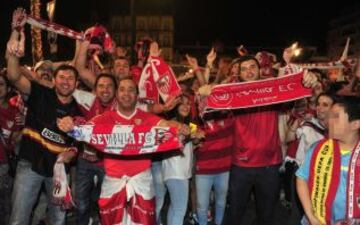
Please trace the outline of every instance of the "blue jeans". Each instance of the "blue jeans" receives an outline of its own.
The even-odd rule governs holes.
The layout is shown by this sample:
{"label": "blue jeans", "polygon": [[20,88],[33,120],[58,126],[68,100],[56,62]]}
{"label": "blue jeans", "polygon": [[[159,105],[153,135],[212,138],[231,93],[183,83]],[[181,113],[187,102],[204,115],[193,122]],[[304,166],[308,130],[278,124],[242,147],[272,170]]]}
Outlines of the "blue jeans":
{"label": "blue jeans", "polygon": [[207,225],[207,213],[209,205],[210,193],[212,187],[214,187],[215,201],[215,224],[219,225],[223,222],[224,213],[226,205],[226,198],[228,190],[229,172],[222,173],[207,175],[195,175],[196,183],[197,205],[197,214],[199,221],[199,225]]}
{"label": "blue jeans", "polygon": [[66,211],[61,210],[60,206],[55,205],[51,202],[52,196],[52,177],[46,177],[38,174],[31,169],[31,163],[25,160],[21,159],[18,163],[17,167],[12,196],[12,209],[10,219],[10,225],[24,225],[29,223],[30,217],[33,207],[36,202],[40,189],[44,181],[47,194],[49,211],[49,219],[52,225],[65,225],[65,219]]}
{"label": "blue jeans", "polygon": [[36,205],[33,211],[33,215],[31,223],[33,225],[37,225],[43,220],[46,218],[46,212],[47,206],[48,204],[46,190],[45,192],[44,188],[41,188],[39,197]]}
{"label": "blue jeans", "polygon": [[170,197],[170,205],[168,210],[167,219],[167,224],[176,225],[183,225],[184,223],[184,219],[186,212],[188,202],[189,188],[189,181],[188,179],[184,180],[178,179],[169,179],[165,181],[165,183],[168,189]]}
{"label": "blue jeans", "polygon": [[[104,176],[104,171],[103,167],[98,166],[81,158],[78,158],[76,171],[75,190],[75,198],[77,214],[77,225],[85,225],[89,224],[91,209],[90,211],[90,207],[92,200],[92,194],[95,190],[95,199],[94,204],[96,204],[97,200],[100,195],[101,186]],[[95,187],[94,178],[95,174],[98,178],[98,182]]]}
{"label": "blue jeans", "polygon": [[13,179],[8,173],[8,164],[4,163],[0,163],[0,224],[8,224],[9,220],[10,213],[11,207],[11,193],[13,181]]}
{"label": "blue jeans", "polygon": [[153,179],[154,186],[155,192],[156,215],[156,224],[161,224],[161,219],[160,215],[162,207],[164,202],[166,191],[166,189],[162,174],[162,162],[160,161],[154,161],[153,163],[152,161],[151,171]]}
{"label": "blue jeans", "polygon": [[279,169],[280,165],[273,165],[275,166],[255,167],[252,168],[233,166],[231,170],[230,186],[231,184],[230,193],[229,223],[227,224],[234,225],[241,224],[243,216],[247,208],[248,199],[253,188],[254,188],[256,200],[256,214],[257,212],[256,220],[258,225],[274,225],[274,217],[276,205],[279,197],[280,183]]}

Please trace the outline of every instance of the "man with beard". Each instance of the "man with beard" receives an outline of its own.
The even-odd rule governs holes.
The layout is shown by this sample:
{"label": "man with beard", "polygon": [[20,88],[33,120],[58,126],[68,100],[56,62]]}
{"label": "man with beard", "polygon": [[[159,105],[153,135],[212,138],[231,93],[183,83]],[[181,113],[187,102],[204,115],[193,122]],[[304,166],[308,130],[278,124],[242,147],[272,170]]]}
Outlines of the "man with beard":
{"label": "man with beard", "polygon": [[74,67],[66,65],[62,65],[55,69],[53,83],[55,88],[49,88],[28,80],[19,71],[19,58],[24,55],[24,33],[20,30],[14,29],[7,46],[8,63],[7,61],[8,78],[13,85],[21,92],[28,95],[27,105],[28,109],[20,147],[19,160],[14,183],[13,196],[13,205],[9,224],[28,224],[32,209],[37,199],[41,187],[44,182],[48,198],[49,218],[52,224],[57,224],[61,225],[65,224],[65,211],[62,211],[60,207],[51,202],[53,168],[56,162],[68,163],[77,154],[73,147],[73,140],[57,128],[56,123],[57,119],[67,116],[76,116],[81,114],[76,102],[72,96],[77,83],[78,72]]}
{"label": "man with beard", "polygon": [[[275,206],[278,200],[280,184],[279,169],[282,162],[282,155],[280,143],[279,128],[278,122],[281,109],[278,104],[238,110],[234,112],[235,116],[234,128],[234,151],[233,153],[230,184],[230,197],[231,201],[229,211],[229,224],[233,225],[240,224],[246,209],[249,195],[254,188],[256,198],[257,212],[257,224],[266,225],[270,225],[274,224],[274,220]],[[253,56],[243,56],[238,61],[240,69],[239,79],[243,82],[248,82],[255,81],[260,79],[260,67],[258,61]],[[305,87],[314,87],[317,82],[316,76],[311,72],[305,72],[302,82]]]}
{"label": "man with beard", "polygon": [[[83,151],[79,153],[77,164],[75,186],[75,199],[77,214],[77,225],[85,225],[89,224],[91,214],[92,194],[93,190],[96,194],[96,201],[99,195],[101,184],[104,176],[104,172],[102,156],[93,148],[90,145],[84,144]],[[113,109],[114,105],[114,99],[117,87],[117,83],[113,75],[104,73],[96,76],[94,94],[86,91],[76,90],[73,95],[78,103],[83,114],[86,120],[90,120],[95,116],[102,114],[107,111]],[[95,185],[94,179],[95,175],[97,177],[97,181]]]}

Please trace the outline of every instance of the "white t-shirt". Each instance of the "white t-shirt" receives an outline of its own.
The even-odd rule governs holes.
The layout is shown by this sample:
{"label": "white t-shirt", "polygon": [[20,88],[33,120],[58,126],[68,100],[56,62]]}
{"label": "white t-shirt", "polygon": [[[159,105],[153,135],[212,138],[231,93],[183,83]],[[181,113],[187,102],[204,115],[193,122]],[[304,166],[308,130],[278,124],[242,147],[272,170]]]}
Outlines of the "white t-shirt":
{"label": "white t-shirt", "polygon": [[193,145],[191,141],[186,143],[182,151],[175,155],[166,159],[162,160],[162,172],[164,181],[168,180],[169,179],[187,179],[191,178],[192,174],[193,158]]}
{"label": "white t-shirt", "polygon": [[95,101],[96,97],[96,95],[91,92],[86,91],[77,89],[76,88],[72,95],[78,104],[85,108],[88,112],[90,110]]}
{"label": "white t-shirt", "polygon": [[[310,126],[303,125],[296,130],[296,135],[299,140],[299,143],[298,148],[296,154],[296,162],[300,165],[302,165],[303,161],[304,161],[306,152],[310,149],[311,145],[320,140],[324,138],[323,134],[320,133],[316,130]],[[312,118],[310,122],[314,124],[320,128],[324,127],[319,123],[317,119],[313,118]]]}

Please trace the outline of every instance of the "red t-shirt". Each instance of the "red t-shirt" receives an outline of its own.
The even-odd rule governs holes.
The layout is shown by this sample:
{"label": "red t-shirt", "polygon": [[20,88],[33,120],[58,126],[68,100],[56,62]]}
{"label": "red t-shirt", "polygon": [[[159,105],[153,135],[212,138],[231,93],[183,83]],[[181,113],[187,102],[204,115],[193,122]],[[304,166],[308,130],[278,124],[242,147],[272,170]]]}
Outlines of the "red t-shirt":
{"label": "red t-shirt", "polygon": [[107,106],[102,105],[99,98],[96,98],[93,104],[90,109],[91,110],[87,110],[83,108],[80,105],[80,109],[84,115],[86,120],[88,120],[92,118],[105,112],[105,111],[112,110],[114,102],[109,103]]}
{"label": "red t-shirt", "polygon": [[[102,114],[106,111],[111,110],[113,110],[115,103],[115,98],[108,104],[105,106],[101,103],[100,99],[97,96],[90,92],[80,90],[76,90],[73,94],[73,96],[78,104],[81,111],[86,121],[88,121],[94,117],[98,115]],[[84,150],[82,153],[81,152],[79,157],[81,157],[93,163],[98,166],[103,166],[103,162],[101,157],[95,153],[97,151],[88,145],[84,145]],[[93,162],[92,160],[97,160]]]}
{"label": "red t-shirt", "polygon": [[9,105],[7,108],[0,107],[0,131],[1,135],[0,140],[0,162],[6,162],[6,158],[5,145],[8,151],[12,151],[14,146],[12,145],[11,140],[12,133],[15,131],[19,131],[20,130],[20,126],[16,122],[16,117],[19,113],[18,109],[15,107]]}
{"label": "red t-shirt", "polygon": [[139,83],[142,71],[142,68],[136,65],[132,65],[134,66],[131,66],[130,71],[133,78],[133,79],[136,83],[137,84]]}
{"label": "red t-shirt", "polygon": [[[151,160],[150,156],[122,156],[104,155],[104,164],[105,172],[108,176],[115,177],[119,178],[125,175],[129,176],[133,176],[150,168],[151,164]],[[103,114],[96,117],[91,120],[95,123],[114,124],[133,125],[156,126],[161,119],[155,115],[143,111],[139,109],[135,109],[134,113],[131,116],[127,117],[123,115],[117,111],[108,111]]]}
{"label": "red t-shirt", "polygon": [[109,103],[105,106],[101,103],[100,99],[90,92],[80,90],[76,90],[73,94],[73,96],[78,104],[80,109],[86,120],[90,120],[91,119],[95,116],[99,115],[105,112],[106,111],[111,110],[114,108],[115,102],[115,98]]}
{"label": "red t-shirt", "polygon": [[233,164],[243,167],[260,167],[280,164],[282,160],[278,123],[278,107],[274,106],[266,106],[264,107],[259,107],[250,109],[242,110],[242,112],[235,117],[234,148],[233,161],[232,159]]}
{"label": "red t-shirt", "polygon": [[229,171],[231,164],[231,156],[233,148],[233,119],[231,116],[230,118],[220,119],[209,121],[207,121],[204,128],[205,134],[205,140],[202,144],[200,148],[195,152],[196,156],[196,174],[214,174]]}

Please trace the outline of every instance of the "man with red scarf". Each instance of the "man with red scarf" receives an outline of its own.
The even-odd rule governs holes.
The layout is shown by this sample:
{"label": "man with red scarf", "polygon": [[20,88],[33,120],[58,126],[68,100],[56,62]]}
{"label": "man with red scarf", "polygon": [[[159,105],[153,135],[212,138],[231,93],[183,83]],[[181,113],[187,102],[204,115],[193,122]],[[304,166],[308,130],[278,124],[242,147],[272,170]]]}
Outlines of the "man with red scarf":
{"label": "man with red scarf", "polygon": [[[272,225],[274,222],[274,212],[276,204],[278,200],[280,185],[279,169],[282,162],[282,155],[280,143],[279,126],[278,122],[281,109],[278,105],[270,105],[260,107],[248,108],[235,111],[234,124],[234,148],[232,160],[232,166],[230,174],[230,197],[231,201],[229,211],[229,224],[234,225],[241,224],[241,220],[247,208],[248,198],[253,188],[255,190],[257,210],[257,223],[263,225]],[[249,55],[240,58],[238,62],[240,69],[239,77],[241,81],[248,82],[256,81],[260,79],[260,65],[256,58]],[[305,87],[314,87],[317,81],[315,75],[310,72],[305,72],[302,81]]]}
{"label": "man with red scarf", "polygon": [[[154,192],[150,170],[151,162],[151,157],[141,155],[131,156],[116,156],[104,154],[104,167],[106,175],[103,182],[99,203],[102,225],[121,224],[134,224],[155,225],[155,203]],[[178,123],[163,120],[155,115],[148,113],[136,108],[138,94],[137,87],[134,81],[130,78],[120,79],[116,98],[117,100],[117,110],[105,112],[105,113],[94,118],[90,121],[94,124],[114,124],[127,125],[150,126],[171,126],[179,128],[182,134],[187,135],[190,133],[188,127]],[[59,120],[58,125],[61,130],[68,132],[74,129],[74,124],[72,118],[68,117]]]}

